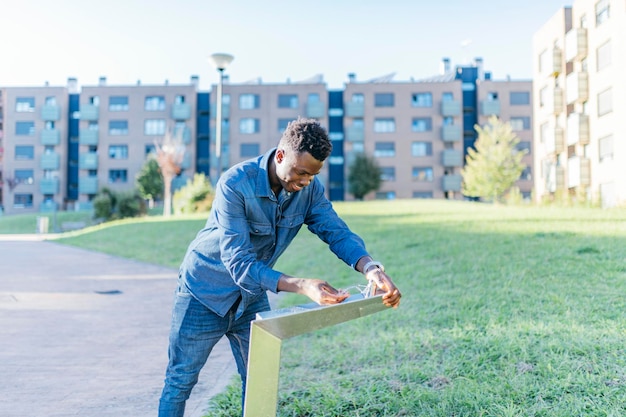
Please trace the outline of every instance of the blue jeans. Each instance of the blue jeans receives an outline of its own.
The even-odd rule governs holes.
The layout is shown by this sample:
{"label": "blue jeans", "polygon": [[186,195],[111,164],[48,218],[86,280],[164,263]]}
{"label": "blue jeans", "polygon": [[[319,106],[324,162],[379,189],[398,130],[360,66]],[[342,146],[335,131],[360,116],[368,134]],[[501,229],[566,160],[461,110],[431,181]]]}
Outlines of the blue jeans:
{"label": "blue jeans", "polygon": [[255,319],[256,313],[269,310],[269,305],[266,295],[250,305],[239,319],[235,319],[236,306],[229,311],[225,317],[221,317],[207,308],[193,297],[182,285],[177,292],[172,317],[172,324],[170,332],[169,363],[166,372],[165,383],[161,396],[159,406],[159,417],[184,417],[185,403],[198,380],[199,373],[205,364],[212,349],[224,335],[228,337],[238,370],[242,380],[242,399],[245,391],[250,332],[250,322]]}

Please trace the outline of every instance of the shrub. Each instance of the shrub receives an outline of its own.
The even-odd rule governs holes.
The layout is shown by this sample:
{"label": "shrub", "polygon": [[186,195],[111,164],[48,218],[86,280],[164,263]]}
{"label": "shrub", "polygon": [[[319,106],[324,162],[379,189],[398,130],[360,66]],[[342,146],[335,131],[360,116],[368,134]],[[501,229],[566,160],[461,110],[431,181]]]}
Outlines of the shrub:
{"label": "shrub", "polygon": [[173,208],[175,214],[186,214],[200,212],[207,212],[210,210],[214,196],[213,188],[205,175],[200,173],[194,175],[193,179],[188,179],[186,185],[182,187],[174,193],[173,200]]}
{"label": "shrub", "polygon": [[118,193],[107,188],[103,188],[93,201],[94,211],[94,218],[106,221],[120,218],[135,217],[146,214],[147,210],[145,200],[139,195],[138,191],[122,192]]}

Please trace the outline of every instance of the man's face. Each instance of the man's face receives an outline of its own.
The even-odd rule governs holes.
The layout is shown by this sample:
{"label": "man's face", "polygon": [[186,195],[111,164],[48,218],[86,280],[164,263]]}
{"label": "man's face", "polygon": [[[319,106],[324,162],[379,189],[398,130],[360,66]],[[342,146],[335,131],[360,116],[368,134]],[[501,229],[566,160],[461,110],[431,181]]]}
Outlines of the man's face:
{"label": "man's face", "polygon": [[276,174],[283,188],[288,192],[296,192],[309,185],[315,175],[319,174],[323,166],[323,162],[315,159],[310,153],[306,152],[299,154],[292,151],[278,148],[275,155],[276,167]]}

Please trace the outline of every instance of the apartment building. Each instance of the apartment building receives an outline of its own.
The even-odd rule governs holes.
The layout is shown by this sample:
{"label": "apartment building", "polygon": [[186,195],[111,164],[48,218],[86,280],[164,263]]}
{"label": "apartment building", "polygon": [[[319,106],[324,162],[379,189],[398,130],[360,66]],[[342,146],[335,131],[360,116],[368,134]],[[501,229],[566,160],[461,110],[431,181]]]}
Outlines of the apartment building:
{"label": "apartment building", "polygon": [[[382,170],[382,187],[365,199],[424,198],[461,199],[461,171],[467,150],[476,140],[475,124],[485,124],[490,114],[512,123],[522,140],[521,147],[531,149],[531,83],[526,81],[494,81],[482,68],[482,59],[477,58],[473,63],[452,68],[448,59],[443,59],[441,73],[424,80],[394,81],[392,75],[361,82],[351,73],[343,89],[329,90],[320,75],[299,82],[263,83],[259,80],[235,84],[226,79],[223,84],[220,162],[216,156],[216,93],[197,91],[197,76],[186,85],[109,85],[103,76],[96,85],[79,87],[76,79],[68,79],[67,87],[8,87],[2,92],[4,137],[0,137],[4,148],[2,201],[5,213],[90,209],[92,200],[104,186],[119,191],[134,189],[135,178],[149,155],[168,132],[182,139],[185,150],[182,172],[175,185],[181,185],[197,171],[216,179],[219,165],[222,171],[237,163],[260,154],[274,147],[289,122],[299,117],[316,118],[328,131],[334,148],[320,177],[331,200],[350,200],[347,181],[350,166],[359,152],[375,157]],[[530,198],[532,171],[529,167],[518,183],[523,194]],[[7,179],[14,180],[15,188],[7,187]]]}
{"label": "apartment building", "polygon": [[624,138],[626,111],[626,79],[621,72],[626,66],[626,5],[623,1],[597,0],[578,0],[570,7],[561,8],[533,37],[534,105],[534,162],[535,172],[534,185],[537,199],[548,199],[566,196],[600,203],[604,208],[626,203],[626,176],[623,168],[626,163],[626,142]]}
{"label": "apartment building", "polygon": [[3,210],[7,213],[18,213],[91,208],[91,201],[104,186],[119,191],[133,189],[136,176],[149,154],[168,132],[181,139],[186,149],[179,181],[183,182],[196,171],[196,136],[197,78],[188,85],[149,85],[119,86],[107,85],[105,78],[101,78],[97,86],[84,86],[79,93],[76,79],[69,79],[66,87],[19,87],[5,88],[3,94],[4,103],[3,120],[4,131],[2,169],[3,180],[2,194]]}

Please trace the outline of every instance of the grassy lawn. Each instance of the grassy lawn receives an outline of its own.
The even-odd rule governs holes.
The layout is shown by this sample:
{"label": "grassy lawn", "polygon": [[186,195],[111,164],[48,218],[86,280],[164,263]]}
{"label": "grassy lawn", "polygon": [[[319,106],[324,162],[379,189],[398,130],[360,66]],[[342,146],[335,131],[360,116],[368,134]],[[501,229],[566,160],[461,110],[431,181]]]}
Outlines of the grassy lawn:
{"label": "grassy lawn", "polygon": [[[626,210],[570,209],[496,206],[471,203],[417,200],[335,204],[337,209],[351,227],[364,238],[372,255],[383,263],[404,294],[401,307],[284,341],[283,347],[278,416],[318,417],[377,416],[624,416],[626,409]],[[204,216],[163,221],[157,217],[135,222],[120,222],[58,240],[64,243],[177,267],[189,241],[204,223]],[[362,282],[363,278],[335,258],[319,240],[304,230],[277,265],[277,269],[293,275],[325,278],[340,288]],[[225,392],[212,400],[211,416],[238,416],[241,411],[237,380]],[[291,295],[282,298],[283,305],[306,303],[306,299]]]}

